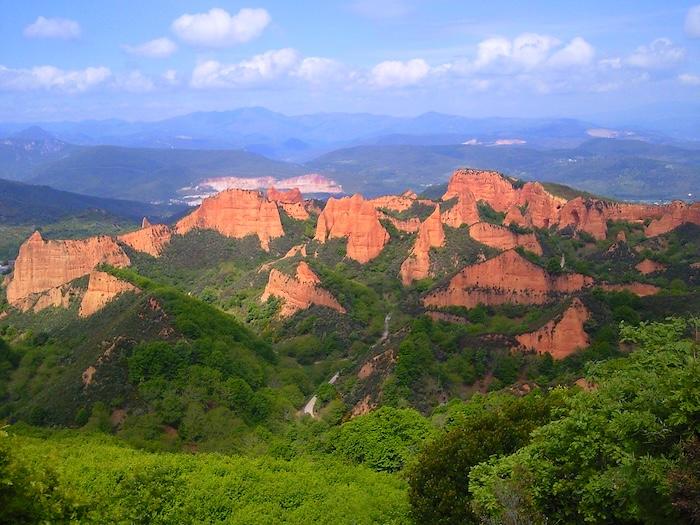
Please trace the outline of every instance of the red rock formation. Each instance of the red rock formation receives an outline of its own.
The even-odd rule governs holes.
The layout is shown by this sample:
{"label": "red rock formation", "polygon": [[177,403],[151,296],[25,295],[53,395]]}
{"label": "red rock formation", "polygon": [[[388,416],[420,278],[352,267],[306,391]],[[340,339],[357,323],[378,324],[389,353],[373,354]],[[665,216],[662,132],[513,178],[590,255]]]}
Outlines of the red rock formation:
{"label": "red rock formation", "polygon": [[505,227],[483,222],[479,222],[469,227],[469,233],[472,238],[488,246],[501,250],[507,250],[519,247],[523,248],[539,255],[542,255],[542,249],[534,233],[518,234]]}
{"label": "red rock formation", "polygon": [[269,187],[267,190],[267,196],[268,200],[273,201],[279,203],[292,204],[303,203],[303,198],[301,193],[298,188],[293,188],[289,190],[285,191],[281,191],[277,190],[273,187]]}
{"label": "red rock formation", "polygon": [[604,283],[599,286],[606,291],[628,291],[638,296],[643,297],[656,294],[661,290],[659,287],[649,284],[634,282],[633,283],[621,284],[612,284]]}
{"label": "red rock formation", "polygon": [[507,215],[505,224],[509,224],[516,219],[516,224],[532,226],[540,228],[548,228],[552,225],[557,223],[561,207],[566,203],[566,199],[555,196],[550,193],[538,182],[526,182],[518,192],[517,201],[517,205],[525,209],[525,218],[523,222],[517,222],[518,217],[512,207],[507,211],[511,216],[509,221]]}
{"label": "red rock formation", "polygon": [[589,343],[589,338],[584,329],[584,323],[590,318],[590,313],[579,299],[575,298],[559,320],[552,320],[536,331],[516,336],[516,340],[525,348],[534,350],[539,353],[550,353],[554,359],[562,359],[570,355],[579,349],[585,348]]}
{"label": "red rock formation", "polygon": [[122,249],[112,238],[101,236],[80,240],[45,241],[37,231],[21,247],[7,288],[7,299],[10,304],[21,307],[31,295],[43,292],[60,286],[89,273],[100,264],[104,263],[119,267],[128,266],[131,262]]}
{"label": "red rock formation", "polygon": [[318,219],[315,237],[317,241],[324,243],[329,239],[347,237],[347,256],[361,263],[365,263],[378,256],[389,240],[389,234],[380,223],[378,213],[369,201],[365,201],[361,195],[357,194],[352,197],[347,197],[340,199],[330,198]]}
{"label": "red rock formation", "polygon": [[138,288],[107,273],[93,270],[90,274],[87,290],[83,296],[79,310],[80,317],[87,317],[95,313],[100,310],[119,295],[125,292],[132,291],[138,291]]}
{"label": "red rock formation", "polygon": [[421,223],[420,219],[416,217],[412,217],[408,219],[404,220],[398,219],[380,211],[378,211],[380,219],[389,221],[400,231],[407,233],[416,233],[419,228]]}
{"label": "red rock formation", "polygon": [[448,200],[454,197],[458,197],[470,192],[477,201],[486,201],[494,210],[505,212],[517,201],[518,193],[510,180],[498,172],[470,169],[460,169],[455,171],[448,184],[447,192],[442,196],[443,200]]}
{"label": "red rock formation", "polygon": [[408,190],[400,195],[388,195],[375,198],[369,201],[376,209],[386,209],[398,212],[401,212],[409,209],[414,203],[418,203],[428,205],[433,205],[432,201],[418,198],[417,194],[409,190]]}
{"label": "red rock formation", "polygon": [[160,256],[165,247],[170,243],[173,233],[170,227],[163,225],[152,225],[145,217],[142,223],[142,229],[118,236],[118,240],[128,245],[135,250],[150,254],[155,257]]}
{"label": "red rock formation", "polygon": [[407,259],[403,262],[400,271],[400,276],[403,284],[408,285],[415,280],[423,279],[429,276],[430,264],[430,249],[443,246],[445,242],[445,236],[441,220],[440,207],[438,204],[433,213],[420,225],[415,243],[411,253]]}
{"label": "red rock formation", "polygon": [[309,213],[303,203],[277,203],[287,214],[287,215],[296,220],[306,221],[309,217]]}
{"label": "red rock formation", "polygon": [[647,227],[645,232],[648,237],[652,237],[666,233],[685,223],[691,223],[700,225],[700,202],[696,202],[690,205],[679,201],[674,201],[673,203],[665,207],[664,211],[660,218],[651,222]]}
{"label": "red rock formation", "polygon": [[604,213],[605,206],[602,201],[585,200],[581,197],[577,197],[564,205],[561,210],[559,221],[559,228],[571,227],[576,230],[581,230],[588,233],[597,239],[605,239],[607,234],[607,218]]}
{"label": "red rock formation", "polygon": [[532,225],[526,218],[523,214],[519,205],[513,205],[507,212],[504,220],[504,224],[509,225],[513,224],[519,226],[526,227]]}
{"label": "red rock formation", "polygon": [[283,299],[283,303],[280,315],[285,318],[301,310],[307,309],[313,304],[327,307],[345,314],[345,310],[328,291],[320,287],[320,279],[303,260],[297,267],[296,276],[289,276],[275,269],[271,269],[267,285],[261,298],[262,302],[266,301],[271,295]]}
{"label": "red rock formation", "polygon": [[473,194],[466,189],[462,189],[457,201],[453,206],[442,214],[442,222],[450,227],[457,228],[463,225],[469,225],[477,223],[481,220],[478,211],[477,202]]}
{"label": "red rock formation", "polygon": [[73,298],[79,295],[80,290],[73,287],[68,284],[64,284],[30,296],[22,300],[20,305],[15,305],[25,311],[31,309],[36,312],[40,311],[46,308],[52,307],[63,308],[69,308]]}
{"label": "red rock formation", "polygon": [[578,274],[566,274],[555,276],[548,274],[544,269],[525,259],[513,250],[508,250],[489,260],[466,267],[453,278],[446,289],[433,292],[425,297],[423,302],[427,306],[445,307],[454,306],[474,307],[481,303],[489,305],[495,305],[507,303],[528,304],[542,304],[553,300],[557,294],[574,292],[592,284],[593,280],[589,277]]}
{"label": "red rock formation", "polygon": [[662,271],[666,269],[666,265],[657,262],[650,259],[645,259],[639,263],[634,268],[639,272],[645,275]]}
{"label": "red rock formation", "polygon": [[263,249],[268,250],[270,240],[284,235],[279,213],[276,204],[261,196],[259,192],[246,190],[230,189],[204,200],[196,210],[179,221],[176,225],[177,233],[184,234],[193,229],[213,229],[225,236],[235,238],[242,238],[248,235],[257,235]]}

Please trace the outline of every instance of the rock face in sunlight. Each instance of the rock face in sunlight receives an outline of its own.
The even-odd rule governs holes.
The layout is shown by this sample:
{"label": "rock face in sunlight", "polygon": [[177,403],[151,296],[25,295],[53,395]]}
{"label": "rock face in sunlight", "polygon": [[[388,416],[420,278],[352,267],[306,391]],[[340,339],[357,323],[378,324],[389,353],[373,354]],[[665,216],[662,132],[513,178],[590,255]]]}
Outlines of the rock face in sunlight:
{"label": "rock face in sunlight", "polygon": [[297,267],[295,276],[289,276],[276,269],[270,271],[268,282],[261,297],[262,303],[272,296],[281,298],[283,302],[280,314],[283,317],[288,317],[301,310],[305,310],[312,305],[324,306],[345,314],[345,310],[331,294],[320,286],[321,281],[306,262],[301,261]]}
{"label": "rock face in sunlight", "polygon": [[135,250],[149,254],[155,257],[160,256],[165,247],[170,243],[173,233],[170,227],[161,224],[153,225],[144,217],[142,224],[142,228],[136,231],[118,236],[118,240],[128,245]]}
{"label": "rock face in sunlight", "polygon": [[259,192],[250,190],[230,189],[204,200],[196,210],[179,221],[176,225],[177,232],[183,234],[194,229],[210,229],[215,230],[225,236],[235,238],[242,238],[248,235],[258,235],[262,249],[269,250],[269,240],[283,236],[284,232],[276,204],[263,197]]}
{"label": "rock face in sunlight", "polygon": [[477,201],[485,201],[496,211],[506,212],[517,199],[517,193],[511,181],[498,172],[469,169],[461,169],[454,172],[448,184],[448,188],[442,198],[446,200],[464,195],[469,191]]}
{"label": "rock face in sunlight", "polygon": [[635,269],[642,274],[646,275],[662,271],[666,269],[665,265],[650,259],[645,259],[639,263],[635,267]]}
{"label": "rock face in sunlight", "polygon": [[654,295],[661,290],[659,287],[649,284],[636,282],[623,284],[609,284],[605,283],[601,284],[601,288],[607,291],[614,291],[618,292],[623,291],[627,291],[641,297],[645,297],[650,295]]}
{"label": "rock face in sunlight", "polygon": [[347,256],[361,263],[365,263],[377,257],[389,240],[389,234],[380,223],[378,213],[373,205],[357,193],[353,196],[340,199],[330,198],[318,219],[315,237],[317,241],[324,243],[329,239],[347,237]]}
{"label": "rock face in sunlight", "polygon": [[650,237],[656,236],[670,231],[686,223],[691,223],[700,225],[700,202],[689,204],[682,202],[676,201],[671,204],[663,207],[664,211],[662,215],[658,219],[652,220],[646,229],[645,234]]}
{"label": "rock face in sunlight", "polygon": [[[20,248],[13,273],[7,287],[7,299],[10,304],[25,310],[33,306],[32,296],[59,287],[87,274],[100,264],[107,264],[118,267],[128,266],[131,262],[120,246],[111,237],[101,236],[80,240],[44,241],[39,232],[35,232]],[[59,296],[52,292],[54,298]],[[65,301],[61,300],[61,306]]]}
{"label": "rock face in sunlight", "polygon": [[533,332],[516,336],[516,340],[526,349],[533,349],[540,354],[549,353],[556,359],[562,359],[570,355],[579,349],[584,348],[589,345],[589,338],[583,327],[590,316],[589,311],[579,299],[575,298],[560,318],[550,321],[541,328]]}
{"label": "rock face in sunlight", "polygon": [[501,250],[507,250],[519,247],[523,248],[538,255],[542,255],[542,249],[534,233],[528,233],[522,234],[516,233],[507,228],[489,223],[481,222],[471,226],[469,229],[469,235],[474,239],[488,246]]}
{"label": "rock face in sunlight", "polygon": [[289,190],[278,190],[273,187],[267,188],[267,198],[272,201],[280,203],[291,204],[302,203],[303,199],[301,191],[297,188],[293,188]]}
{"label": "rock face in sunlight", "polygon": [[472,192],[465,188],[462,188],[460,193],[456,196],[457,202],[442,214],[442,220],[444,224],[454,228],[457,228],[463,225],[471,225],[481,221],[477,206],[477,202]]}
{"label": "rock face in sunlight", "polygon": [[110,302],[122,293],[132,291],[138,291],[138,288],[107,273],[99,271],[92,271],[90,275],[87,289],[82,299],[79,310],[80,317],[87,317],[95,313],[103,308]]}
{"label": "rock face in sunlight", "polygon": [[424,305],[437,307],[460,306],[472,308],[481,303],[488,305],[497,305],[506,303],[525,304],[541,304],[551,301],[560,294],[570,294],[592,284],[592,278],[579,274],[550,275],[544,269],[525,259],[512,249],[489,260],[466,267],[453,278],[445,290],[438,290],[427,295],[424,300]]}
{"label": "rock face in sunlight", "polygon": [[430,275],[430,249],[441,247],[445,244],[445,236],[440,213],[440,206],[437,204],[434,211],[424,222],[420,224],[416,240],[410,255],[401,265],[400,276],[403,284],[408,285],[415,280],[424,279]]}

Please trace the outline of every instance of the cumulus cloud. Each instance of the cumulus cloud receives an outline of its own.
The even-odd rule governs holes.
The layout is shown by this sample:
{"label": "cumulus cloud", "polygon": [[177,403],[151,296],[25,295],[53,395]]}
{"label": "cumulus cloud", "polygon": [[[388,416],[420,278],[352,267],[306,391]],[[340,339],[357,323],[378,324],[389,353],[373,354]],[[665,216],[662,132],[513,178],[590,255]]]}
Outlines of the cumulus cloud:
{"label": "cumulus cloud", "polygon": [[413,59],[406,61],[385,61],[378,64],[373,67],[370,73],[370,83],[378,87],[384,88],[391,87],[403,87],[417,84],[429,75],[431,68],[424,59]]}
{"label": "cumulus cloud", "polygon": [[682,84],[692,86],[700,86],[700,75],[688,74],[679,74],[678,79]]}
{"label": "cumulus cloud", "polygon": [[166,37],[162,37],[148,41],[138,45],[133,46],[124,44],[123,49],[131,54],[151,58],[165,58],[173,54],[177,49],[177,45],[172,41]]}
{"label": "cumulus cloud", "polygon": [[155,88],[155,84],[152,79],[146,76],[140,70],[133,70],[124,75],[117,76],[113,85],[118,89],[134,93],[142,93],[151,91]]}
{"label": "cumulus cloud", "polygon": [[687,35],[692,38],[700,38],[700,4],[690,8],[686,16],[685,21],[685,30]]}
{"label": "cumulus cloud", "polygon": [[634,67],[645,69],[660,69],[674,66],[681,62],[685,57],[685,50],[681,47],[676,46],[667,38],[657,38],[648,45],[639,46],[625,61],[627,65]]}
{"label": "cumulus cloud", "polygon": [[70,19],[60,18],[47,18],[40,15],[33,23],[25,27],[23,33],[26,38],[54,38],[70,40],[71,39],[77,39],[81,33],[81,28],[78,22]]}
{"label": "cumulus cloud", "polygon": [[162,79],[164,80],[166,84],[173,85],[179,83],[179,77],[177,71],[173,69],[170,69],[165,71],[162,75]]}
{"label": "cumulus cloud", "polygon": [[191,85],[196,88],[220,88],[245,86],[275,79],[290,73],[297,67],[301,60],[299,53],[290,47],[278,50],[271,50],[240,62],[232,64],[223,64],[215,60],[209,60],[201,62],[194,69],[191,80]]}
{"label": "cumulus cloud", "polygon": [[561,67],[584,66],[589,65],[593,60],[595,53],[593,46],[580,37],[576,37],[564,47],[555,52],[548,60],[548,64],[553,67]]}
{"label": "cumulus cloud", "polygon": [[171,29],[181,40],[195,46],[214,47],[225,47],[250,41],[261,34],[271,21],[270,14],[264,9],[259,9],[244,8],[234,15],[229,14],[226,10],[219,8],[213,8],[206,13],[190,14],[185,14],[176,19],[172,24]]}
{"label": "cumulus cloud", "polygon": [[42,90],[55,90],[70,93],[79,93],[84,92],[104,82],[111,77],[111,70],[106,67],[90,67],[80,70],[65,70],[52,66],[39,66],[28,69],[17,69],[9,68],[0,65],[0,90],[15,91]]}
{"label": "cumulus cloud", "polygon": [[340,80],[347,75],[346,68],[339,62],[332,59],[321,57],[307,57],[302,60],[292,74],[312,84],[320,84],[328,82]]}

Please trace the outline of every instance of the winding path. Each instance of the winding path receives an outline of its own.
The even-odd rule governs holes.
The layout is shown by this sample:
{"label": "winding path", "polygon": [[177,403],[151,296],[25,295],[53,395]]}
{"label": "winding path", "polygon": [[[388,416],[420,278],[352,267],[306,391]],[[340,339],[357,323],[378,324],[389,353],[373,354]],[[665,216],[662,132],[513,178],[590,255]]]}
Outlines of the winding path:
{"label": "winding path", "polygon": [[[302,409],[302,414],[310,415],[312,417],[316,418],[315,410],[315,406],[318,400],[317,395],[313,395]],[[381,338],[371,347],[374,348],[383,343],[388,338],[389,332],[389,322],[391,319],[391,313],[388,313],[385,317],[384,324],[384,328]],[[336,383],[341,373],[338,371],[329,379],[328,384],[332,385]]]}

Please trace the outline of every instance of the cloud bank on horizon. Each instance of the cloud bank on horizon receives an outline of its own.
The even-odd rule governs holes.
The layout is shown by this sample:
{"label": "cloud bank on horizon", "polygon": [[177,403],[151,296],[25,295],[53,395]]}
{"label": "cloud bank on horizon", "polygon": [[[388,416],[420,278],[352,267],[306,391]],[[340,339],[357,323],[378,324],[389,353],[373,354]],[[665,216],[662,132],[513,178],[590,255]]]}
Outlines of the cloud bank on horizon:
{"label": "cloud bank on horizon", "polygon": [[492,8],[423,0],[362,0],[319,3],[315,9],[291,9],[289,3],[269,1],[235,9],[207,5],[195,0],[189,12],[177,13],[170,2],[121,2],[119,8],[93,10],[72,2],[59,3],[29,2],[7,6],[0,46],[0,120],[20,120],[100,118],[160,118],[195,110],[226,109],[243,105],[264,105],[289,113],[313,111],[369,111],[407,115],[434,110],[481,116],[506,112],[530,116],[600,110],[618,103],[629,107],[671,100],[692,105],[700,100],[700,4],[669,7],[666,2],[645,2],[646,12],[633,2],[619,2],[616,8],[594,0],[584,10],[547,5],[524,7],[513,1],[494,2]]}

